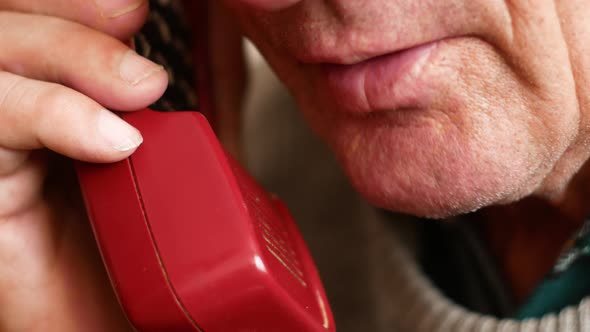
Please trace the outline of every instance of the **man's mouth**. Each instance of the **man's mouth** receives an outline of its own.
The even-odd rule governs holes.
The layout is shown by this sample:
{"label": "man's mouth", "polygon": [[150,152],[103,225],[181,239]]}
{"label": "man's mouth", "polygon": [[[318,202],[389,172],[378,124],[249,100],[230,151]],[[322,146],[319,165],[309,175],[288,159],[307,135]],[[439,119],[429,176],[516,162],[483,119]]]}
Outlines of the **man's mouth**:
{"label": "man's mouth", "polygon": [[339,110],[348,113],[365,113],[418,107],[427,102],[426,89],[427,81],[423,79],[423,72],[440,42],[436,41],[394,52],[363,59],[362,61],[349,64],[333,63],[322,63],[316,66],[319,88],[327,93]]}

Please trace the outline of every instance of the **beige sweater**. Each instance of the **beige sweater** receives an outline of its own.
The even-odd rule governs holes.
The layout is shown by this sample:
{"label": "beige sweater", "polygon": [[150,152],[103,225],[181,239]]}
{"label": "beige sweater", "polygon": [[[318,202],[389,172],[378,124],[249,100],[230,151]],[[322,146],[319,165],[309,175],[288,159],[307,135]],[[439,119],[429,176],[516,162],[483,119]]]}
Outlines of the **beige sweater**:
{"label": "beige sweater", "polygon": [[403,229],[398,225],[392,229],[383,227],[383,223],[393,221],[387,220],[379,220],[378,215],[372,220],[367,220],[373,226],[373,251],[374,259],[379,262],[375,267],[373,283],[378,304],[378,331],[439,332],[537,332],[562,331],[575,332],[590,331],[590,298],[585,299],[579,306],[568,308],[559,313],[548,315],[542,318],[523,321],[501,320],[480,315],[461,308],[442,296],[438,290],[434,288],[426,276],[422,274],[416,262],[412,242],[407,240],[413,238],[411,229]]}

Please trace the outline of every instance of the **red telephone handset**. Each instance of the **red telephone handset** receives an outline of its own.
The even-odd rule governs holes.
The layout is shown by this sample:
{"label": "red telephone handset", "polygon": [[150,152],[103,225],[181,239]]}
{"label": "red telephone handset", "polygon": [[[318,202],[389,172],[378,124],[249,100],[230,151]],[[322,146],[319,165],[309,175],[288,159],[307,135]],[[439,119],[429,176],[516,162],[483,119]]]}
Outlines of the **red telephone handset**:
{"label": "red telephone handset", "polygon": [[275,197],[268,194],[233,160],[223,150],[204,117],[196,112],[160,113],[148,110],[124,114],[123,118],[142,132],[145,141],[129,159],[113,164],[98,164],[78,163],[77,169],[88,212],[101,253],[117,296],[131,323],[140,332],[185,331],[226,332],[241,331],[278,332],[335,331],[334,321],[316,269],[301,237],[285,206]]}

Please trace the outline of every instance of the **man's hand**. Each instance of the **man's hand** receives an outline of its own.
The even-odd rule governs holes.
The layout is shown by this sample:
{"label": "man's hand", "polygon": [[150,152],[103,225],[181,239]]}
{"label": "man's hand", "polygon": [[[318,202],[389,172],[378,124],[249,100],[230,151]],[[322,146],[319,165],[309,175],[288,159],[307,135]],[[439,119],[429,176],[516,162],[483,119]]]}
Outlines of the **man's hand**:
{"label": "man's hand", "polygon": [[[72,203],[59,205],[59,198],[66,199],[70,191],[69,183],[54,176],[47,169],[47,155],[38,149],[46,148],[75,159],[97,162],[113,162],[129,156],[142,141],[140,133],[106,109],[129,111],[143,108],[159,98],[167,85],[167,75],[162,68],[138,56],[123,43],[141,27],[149,10],[146,1],[130,0],[0,0],[0,331],[125,331],[129,328],[117,304],[99,260],[89,229],[83,221],[83,214],[71,208]],[[53,188],[46,188],[48,172]]]}

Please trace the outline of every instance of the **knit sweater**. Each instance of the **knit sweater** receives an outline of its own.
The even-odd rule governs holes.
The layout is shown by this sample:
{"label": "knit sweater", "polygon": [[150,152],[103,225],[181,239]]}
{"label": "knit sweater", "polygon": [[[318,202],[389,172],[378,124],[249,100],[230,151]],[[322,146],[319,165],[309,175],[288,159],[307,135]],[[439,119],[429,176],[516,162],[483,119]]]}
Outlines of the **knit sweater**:
{"label": "knit sweater", "polygon": [[373,283],[378,301],[378,317],[379,331],[470,332],[485,332],[500,331],[505,332],[566,331],[571,332],[580,331],[590,331],[590,298],[586,298],[577,306],[567,308],[558,313],[546,315],[539,319],[530,319],[522,321],[507,319],[498,319],[472,312],[455,304],[434,287],[427,276],[422,272],[416,257],[416,247],[407,239],[414,239],[415,235],[410,224],[401,225],[404,221],[393,221],[376,214],[366,222],[372,223],[374,244],[372,253],[379,264],[374,265],[375,270]]}

